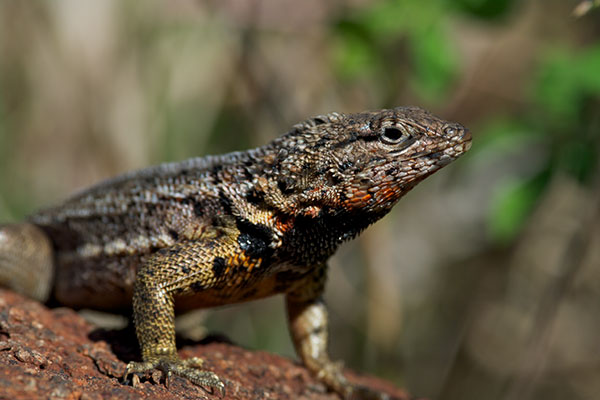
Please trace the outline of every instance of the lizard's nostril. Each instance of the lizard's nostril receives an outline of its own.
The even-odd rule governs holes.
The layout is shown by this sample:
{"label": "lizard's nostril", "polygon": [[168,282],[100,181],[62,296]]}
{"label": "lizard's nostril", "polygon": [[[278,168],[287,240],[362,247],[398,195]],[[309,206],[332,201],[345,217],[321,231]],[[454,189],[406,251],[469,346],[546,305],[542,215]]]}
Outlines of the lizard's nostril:
{"label": "lizard's nostril", "polygon": [[452,136],[456,135],[457,129],[456,127],[452,126],[446,126],[444,129],[444,134],[447,136]]}

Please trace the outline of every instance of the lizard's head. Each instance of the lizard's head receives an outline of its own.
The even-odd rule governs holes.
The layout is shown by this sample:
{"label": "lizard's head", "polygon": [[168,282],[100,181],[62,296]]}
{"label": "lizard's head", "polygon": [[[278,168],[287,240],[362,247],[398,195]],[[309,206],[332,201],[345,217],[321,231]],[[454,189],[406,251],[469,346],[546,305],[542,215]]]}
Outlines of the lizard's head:
{"label": "lizard's head", "polygon": [[278,186],[284,196],[293,199],[299,213],[316,215],[322,208],[329,207],[336,210],[385,213],[406,193],[419,182],[466,152],[471,147],[471,135],[464,127],[456,123],[445,121],[419,108],[413,107],[400,107],[395,109],[345,115],[336,113],[315,117],[295,126],[293,131],[274,142],[279,149],[277,175]]}

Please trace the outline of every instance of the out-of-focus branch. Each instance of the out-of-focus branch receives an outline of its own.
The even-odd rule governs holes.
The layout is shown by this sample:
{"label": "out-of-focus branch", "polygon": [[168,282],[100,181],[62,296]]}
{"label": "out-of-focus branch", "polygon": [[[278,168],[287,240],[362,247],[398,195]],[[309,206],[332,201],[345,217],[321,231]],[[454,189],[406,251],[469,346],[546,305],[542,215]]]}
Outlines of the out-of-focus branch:
{"label": "out-of-focus branch", "polygon": [[577,228],[566,245],[555,279],[547,288],[541,299],[534,317],[531,331],[528,340],[529,344],[521,359],[521,364],[513,377],[508,383],[504,398],[506,400],[525,400],[531,398],[547,363],[553,326],[557,318],[561,303],[567,298],[570,289],[578,274],[586,264],[586,257],[596,243],[597,232],[600,221],[600,165],[596,172],[593,192],[586,204],[589,206],[582,213],[584,222]]}
{"label": "out-of-focus branch", "polygon": [[583,0],[574,8],[572,14],[576,17],[582,17],[588,13],[594,8],[600,7],[600,0]]}

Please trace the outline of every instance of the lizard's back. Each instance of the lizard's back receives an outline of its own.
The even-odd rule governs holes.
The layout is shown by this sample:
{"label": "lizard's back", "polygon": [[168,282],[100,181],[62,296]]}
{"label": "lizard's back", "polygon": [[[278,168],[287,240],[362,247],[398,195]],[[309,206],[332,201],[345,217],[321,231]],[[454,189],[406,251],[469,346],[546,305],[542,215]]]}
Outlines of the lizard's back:
{"label": "lizard's back", "polygon": [[245,152],[235,152],[224,155],[195,158],[180,162],[168,163],[128,173],[100,183],[75,195],[60,206],[43,210],[31,216],[29,221],[43,230],[51,240],[55,251],[55,282],[54,295],[61,304],[79,308],[94,308],[125,311],[129,309],[137,270],[150,255],[179,241],[197,237],[207,230],[214,227],[217,217],[235,213],[233,198],[243,196],[247,189],[250,160],[257,154],[257,149]]}

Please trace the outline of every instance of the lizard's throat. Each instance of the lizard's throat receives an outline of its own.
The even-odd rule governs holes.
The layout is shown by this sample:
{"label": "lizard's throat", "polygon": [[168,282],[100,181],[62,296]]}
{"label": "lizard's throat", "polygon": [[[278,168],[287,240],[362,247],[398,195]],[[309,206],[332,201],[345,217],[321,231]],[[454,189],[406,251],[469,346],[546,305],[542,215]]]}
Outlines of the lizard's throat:
{"label": "lizard's throat", "polygon": [[282,252],[300,265],[308,265],[323,262],[335,252],[341,243],[353,239],[366,228],[386,214],[390,210],[385,210],[378,213],[352,213],[348,212],[322,213],[316,217],[298,216],[295,220],[292,228],[284,234],[282,242]]}

